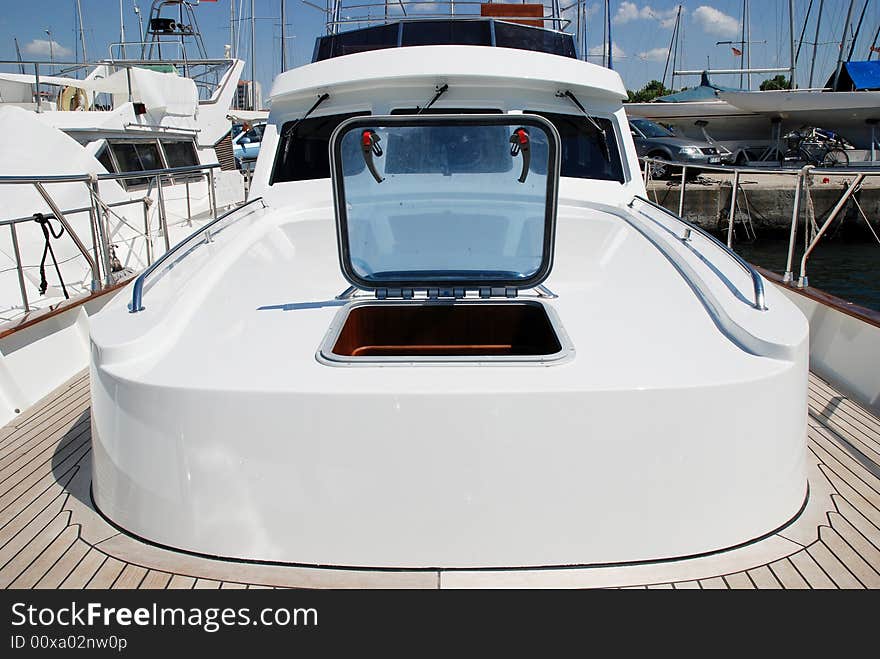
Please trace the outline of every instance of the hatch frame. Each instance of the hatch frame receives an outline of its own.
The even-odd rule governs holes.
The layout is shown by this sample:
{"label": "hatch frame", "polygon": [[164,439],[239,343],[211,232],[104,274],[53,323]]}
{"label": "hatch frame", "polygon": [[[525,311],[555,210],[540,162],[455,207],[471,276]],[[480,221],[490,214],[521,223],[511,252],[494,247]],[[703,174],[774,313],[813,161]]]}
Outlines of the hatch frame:
{"label": "hatch frame", "polygon": [[[553,123],[537,114],[491,114],[369,115],[351,118],[340,123],[331,135],[329,144],[335,220],[339,263],[344,278],[357,289],[373,292],[380,299],[412,299],[417,291],[424,291],[432,298],[442,297],[463,298],[471,290],[483,298],[515,298],[520,290],[532,289],[544,282],[549,275],[553,266],[561,161],[561,139]],[[540,265],[532,275],[523,279],[452,279],[448,280],[411,278],[407,279],[383,280],[380,285],[359,276],[352,267],[346,207],[345,183],[342,171],[342,136],[355,128],[370,129],[380,127],[415,127],[424,125],[459,126],[510,126],[531,127],[543,130],[547,137],[547,164],[542,255]]]}

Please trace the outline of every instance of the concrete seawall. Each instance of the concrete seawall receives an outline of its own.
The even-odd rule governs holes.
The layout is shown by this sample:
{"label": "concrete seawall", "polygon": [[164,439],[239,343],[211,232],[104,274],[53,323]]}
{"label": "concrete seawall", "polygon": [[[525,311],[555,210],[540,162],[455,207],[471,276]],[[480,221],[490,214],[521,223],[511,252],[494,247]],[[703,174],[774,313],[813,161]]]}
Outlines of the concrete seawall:
{"label": "concrete seawall", "polygon": [[[790,230],[797,177],[793,175],[753,173],[741,173],[735,219],[735,229],[751,218],[751,225],[758,235],[788,234]],[[686,183],[683,216],[690,221],[716,233],[727,233],[733,175],[712,171]],[[810,190],[816,222],[820,225],[844,192],[847,184],[856,177],[851,174],[843,176],[827,176],[813,175]],[[877,176],[868,176],[854,197],[876,231],[880,234],[880,167]],[[681,184],[680,180],[651,181],[648,187],[649,198],[678,214]],[[870,231],[854,203],[850,201],[834,223],[842,222],[840,230],[853,237],[871,237]],[[801,201],[800,228],[808,205],[806,195],[802,193]]]}

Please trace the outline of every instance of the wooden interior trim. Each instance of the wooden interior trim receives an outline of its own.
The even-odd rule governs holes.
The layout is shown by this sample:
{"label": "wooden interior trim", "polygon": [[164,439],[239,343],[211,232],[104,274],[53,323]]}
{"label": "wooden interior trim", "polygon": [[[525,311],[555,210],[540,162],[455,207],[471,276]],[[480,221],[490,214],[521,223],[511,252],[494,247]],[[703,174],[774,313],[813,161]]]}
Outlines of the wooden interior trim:
{"label": "wooden interior trim", "polygon": [[806,288],[800,288],[783,283],[782,276],[759,266],[754,266],[760,274],[774,283],[784,287],[788,290],[796,293],[876,327],[880,328],[880,312],[848,301],[811,286]]}
{"label": "wooden interior trim", "polygon": [[134,274],[124,278],[110,286],[91,293],[60,302],[47,308],[27,313],[20,318],[0,325],[0,340],[5,338],[17,332],[33,326],[41,322],[110,293],[114,292],[128,284],[136,276]]}

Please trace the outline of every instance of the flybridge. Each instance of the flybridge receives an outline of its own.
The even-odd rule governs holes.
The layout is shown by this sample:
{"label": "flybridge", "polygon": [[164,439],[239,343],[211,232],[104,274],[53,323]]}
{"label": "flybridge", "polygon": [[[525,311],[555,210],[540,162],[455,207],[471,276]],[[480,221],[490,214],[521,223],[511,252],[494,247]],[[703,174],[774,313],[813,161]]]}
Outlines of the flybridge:
{"label": "flybridge", "polygon": [[312,61],[315,62],[345,55],[373,50],[414,46],[437,45],[472,45],[510,48],[547,53],[576,59],[577,55],[573,36],[563,32],[491,18],[466,17],[454,19],[422,20],[403,20],[335,34],[330,34],[317,39]]}

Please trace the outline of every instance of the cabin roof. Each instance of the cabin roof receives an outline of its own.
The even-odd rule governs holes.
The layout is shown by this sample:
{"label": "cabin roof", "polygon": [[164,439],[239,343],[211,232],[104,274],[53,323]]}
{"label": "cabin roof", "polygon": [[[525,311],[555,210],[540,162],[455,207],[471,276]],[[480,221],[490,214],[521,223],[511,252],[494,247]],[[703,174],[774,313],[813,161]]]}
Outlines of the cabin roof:
{"label": "cabin roof", "polygon": [[548,85],[577,89],[591,96],[601,96],[620,101],[627,97],[621,77],[614,71],[583,61],[545,53],[484,46],[432,45],[410,47],[403,49],[385,49],[342,56],[309,64],[284,72],[276,78],[271,94],[273,102],[281,97],[309,95],[341,87],[380,83],[422,81],[429,77],[432,81],[460,81],[484,79],[488,82],[497,81],[507,86],[517,83]]}

